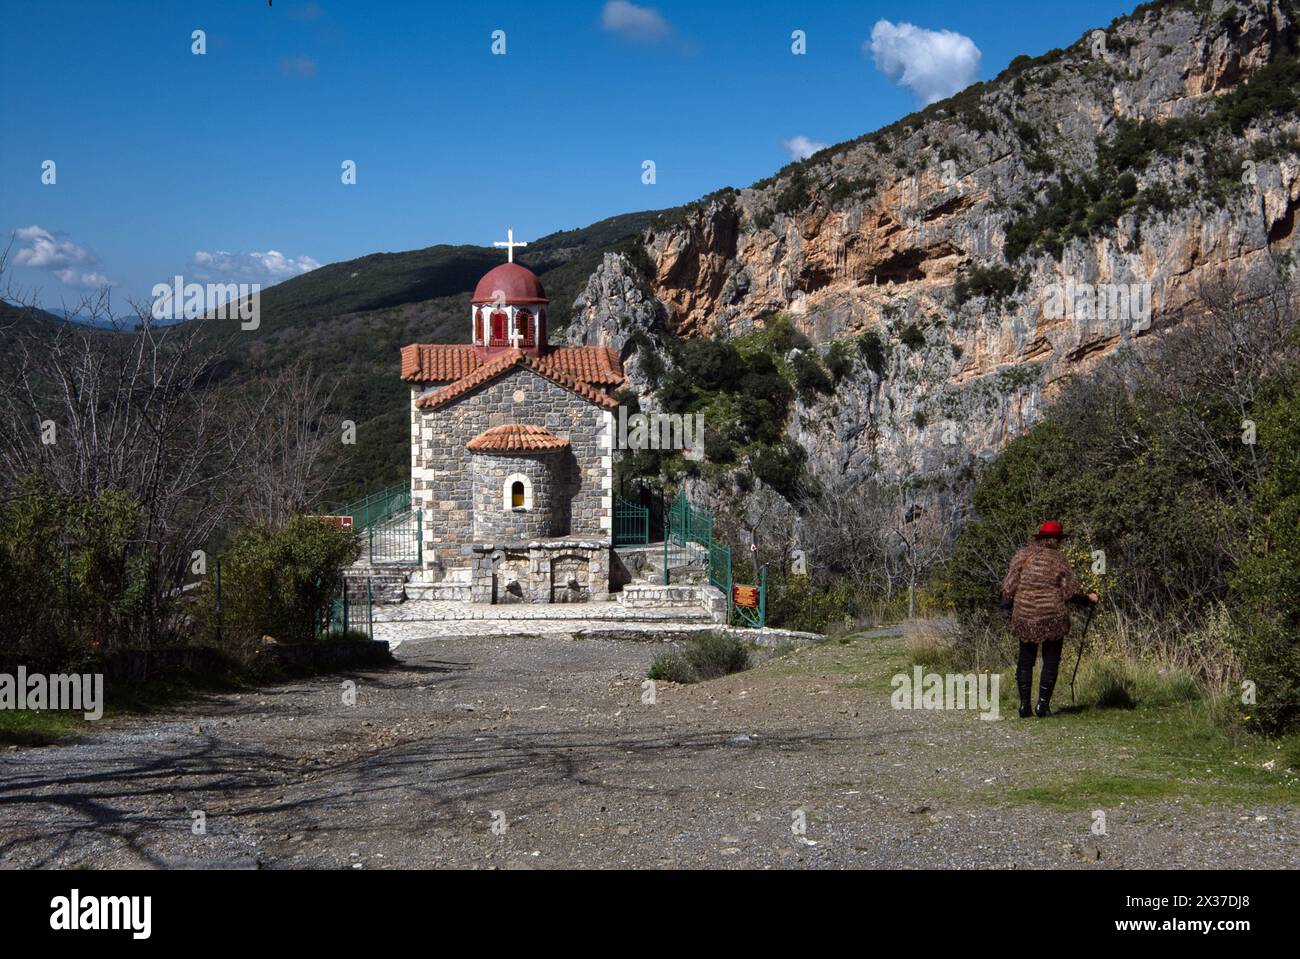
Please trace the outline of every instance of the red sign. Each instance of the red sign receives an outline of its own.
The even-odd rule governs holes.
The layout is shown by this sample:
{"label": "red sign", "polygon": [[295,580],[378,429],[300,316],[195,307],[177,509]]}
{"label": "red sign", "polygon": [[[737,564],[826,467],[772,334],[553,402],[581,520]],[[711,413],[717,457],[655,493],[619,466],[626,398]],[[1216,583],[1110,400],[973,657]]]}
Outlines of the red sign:
{"label": "red sign", "polygon": [[343,529],[350,529],[353,525],[353,516],[328,516],[322,515],[314,517],[318,520],[329,525],[334,525]]}
{"label": "red sign", "polygon": [[733,585],[733,601],[735,605],[747,608],[758,609],[759,601],[758,588],[755,586]]}

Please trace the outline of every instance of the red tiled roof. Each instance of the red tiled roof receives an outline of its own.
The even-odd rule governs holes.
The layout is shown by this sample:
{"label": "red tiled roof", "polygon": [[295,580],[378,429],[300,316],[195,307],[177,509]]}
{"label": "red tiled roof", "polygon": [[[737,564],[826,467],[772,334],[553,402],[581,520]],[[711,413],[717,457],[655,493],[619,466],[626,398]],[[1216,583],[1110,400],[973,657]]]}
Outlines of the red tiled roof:
{"label": "red tiled roof", "polygon": [[569,439],[556,436],[541,426],[514,424],[505,424],[488,430],[469,441],[466,445],[467,449],[476,452],[542,452],[558,450],[569,446]]}
{"label": "red tiled roof", "polygon": [[568,374],[581,381],[592,384],[618,385],[623,381],[622,367],[617,354],[612,348],[579,346],[575,347],[558,347],[543,355],[541,359],[544,364]]}
{"label": "red tiled roof", "polygon": [[[612,409],[617,407],[617,401],[589,382],[569,373],[559,364],[546,362],[550,357],[536,358],[516,349],[511,349],[493,357],[459,379],[416,399],[416,407],[424,409],[432,409],[452,400],[497,377],[517,365],[523,365],[587,400],[605,408]],[[411,377],[403,376],[410,381]]]}
{"label": "red tiled roof", "polygon": [[[476,348],[469,344],[440,345],[436,344],[413,344],[401,348],[401,379],[413,383],[453,382],[475,371],[485,362]],[[585,383],[601,385],[617,385],[623,382],[623,373],[617,352],[608,347],[567,346],[553,348],[541,356],[540,362],[548,368],[559,371]]]}
{"label": "red tiled roof", "polygon": [[448,382],[457,380],[471,373],[483,363],[476,348],[469,344],[440,345],[422,344],[413,344],[401,348],[401,379],[410,382]]}

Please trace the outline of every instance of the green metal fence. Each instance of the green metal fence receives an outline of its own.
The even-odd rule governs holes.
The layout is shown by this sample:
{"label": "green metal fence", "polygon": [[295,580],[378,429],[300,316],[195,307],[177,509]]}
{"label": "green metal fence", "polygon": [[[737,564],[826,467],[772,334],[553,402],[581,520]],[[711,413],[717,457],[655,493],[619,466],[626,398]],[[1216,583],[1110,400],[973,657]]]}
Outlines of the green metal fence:
{"label": "green metal fence", "polygon": [[422,566],[422,509],[404,511],[372,525],[366,531],[369,565]]}
{"label": "green metal fence", "polygon": [[[698,512],[687,501],[683,490],[675,497],[668,512],[664,541],[663,572],[663,584],[671,584],[673,571],[692,565],[699,560],[699,548],[693,546],[692,529],[692,522]],[[711,521],[708,525],[711,531]]]}
{"label": "green metal fence", "polygon": [[410,488],[409,484],[400,484],[371,494],[361,499],[339,508],[334,515],[351,516],[353,523],[353,529],[360,532],[396,514],[409,512],[411,507]]}
{"label": "green metal fence", "polygon": [[713,517],[711,512],[692,506],[686,498],[685,491],[680,491],[674,499],[669,511],[668,524],[669,528],[666,532],[666,539],[671,539],[675,545],[684,547],[689,543],[694,543],[707,548],[712,542]]}
{"label": "green metal fence", "polygon": [[732,612],[740,625],[761,628],[765,626],[766,614],[766,604],[767,566],[763,565],[760,570],[759,579],[757,585],[757,607],[753,608],[729,604]]}
{"label": "green metal fence", "polygon": [[366,600],[353,601],[349,595],[346,579],[323,611],[315,630],[315,638],[318,640],[335,635],[343,636],[350,631],[362,632],[373,640],[373,593],[369,579],[366,579]]}
{"label": "green metal fence", "polygon": [[614,545],[644,545],[649,543],[649,508],[639,506],[616,496],[614,510]]}
{"label": "green metal fence", "polygon": [[682,490],[674,499],[668,513],[664,544],[663,582],[669,585],[674,570],[702,561],[706,568],[708,582],[722,591],[727,598],[728,622],[734,619],[742,626],[764,627],[766,616],[766,565],[761,569],[757,589],[757,608],[737,607],[734,602],[735,577],[730,547],[713,541],[714,518],[711,512],[691,506]]}

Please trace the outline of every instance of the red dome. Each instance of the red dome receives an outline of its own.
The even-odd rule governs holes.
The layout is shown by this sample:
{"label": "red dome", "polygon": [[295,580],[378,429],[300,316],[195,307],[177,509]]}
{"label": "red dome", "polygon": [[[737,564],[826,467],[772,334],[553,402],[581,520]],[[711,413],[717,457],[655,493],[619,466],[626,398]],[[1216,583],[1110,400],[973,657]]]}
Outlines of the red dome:
{"label": "red dome", "polygon": [[495,267],[483,276],[477,285],[472,300],[473,305],[497,302],[499,296],[504,304],[526,304],[549,303],[548,299],[538,278],[530,270],[517,264],[508,262]]}

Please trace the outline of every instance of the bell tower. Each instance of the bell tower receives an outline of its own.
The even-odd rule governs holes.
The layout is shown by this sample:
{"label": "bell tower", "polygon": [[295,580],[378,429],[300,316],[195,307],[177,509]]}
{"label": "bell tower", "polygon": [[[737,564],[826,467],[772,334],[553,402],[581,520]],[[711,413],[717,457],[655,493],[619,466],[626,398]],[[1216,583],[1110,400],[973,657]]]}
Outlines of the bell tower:
{"label": "bell tower", "polygon": [[506,241],[493,244],[508,250],[508,262],[491,269],[477,284],[471,303],[471,341],[480,355],[486,357],[512,349],[538,356],[547,353],[547,308],[549,301],[539,280],[530,270],[513,262],[513,250],[528,243],[514,240],[511,228]]}

